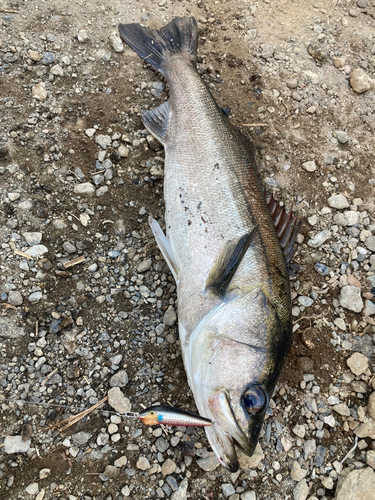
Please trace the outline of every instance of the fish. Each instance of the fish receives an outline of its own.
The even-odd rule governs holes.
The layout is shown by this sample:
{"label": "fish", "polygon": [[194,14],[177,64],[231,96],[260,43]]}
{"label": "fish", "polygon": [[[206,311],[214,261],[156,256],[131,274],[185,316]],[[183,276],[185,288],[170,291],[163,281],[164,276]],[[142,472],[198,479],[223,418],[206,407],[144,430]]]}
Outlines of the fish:
{"label": "fish", "polygon": [[239,469],[236,447],[251,457],[257,444],[266,412],[291,343],[291,298],[288,264],[294,251],[293,245],[299,229],[297,217],[264,191],[256,166],[254,145],[236,129],[218,106],[196,68],[198,37],[197,23],[193,17],[178,17],[159,29],[152,29],[135,23],[118,25],[120,36],[145,62],[164,76],[169,88],[169,99],[156,108],[143,111],[142,118],[146,128],[165,148],[164,180],[165,218],[165,234],[157,221],[150,216],[149,223],[157,243],[174,277],[177,287],[179,333],[185,370],[200,415],[217,424],[205,427],[208,440],[220,463],[232,473]]}
{"label": "fish", "polygon": [[204,427],[213,425],[212,421],[197,414],[181,409],[168,406],[156,405],[145,409],[138,413],[137,418],[141,420],[146,425],[153,425],[162,424],[170,426],[185,426]]}

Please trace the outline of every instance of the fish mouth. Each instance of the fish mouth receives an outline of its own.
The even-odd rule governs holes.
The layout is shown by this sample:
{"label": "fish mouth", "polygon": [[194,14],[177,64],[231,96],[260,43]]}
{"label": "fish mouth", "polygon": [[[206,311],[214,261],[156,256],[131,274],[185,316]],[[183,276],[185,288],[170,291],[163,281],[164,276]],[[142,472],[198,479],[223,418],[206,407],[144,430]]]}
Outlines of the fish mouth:
{"label": "fish mouth", "polygon": [[[217,425],[210,428],[219,428],[227,437],[231,439],[233,450],[234,448],[234,442],[246,455],[250,456],[254,453],[258,440],[263,421],[263,417],[251,417],[246,420],[247,427],[243,428],[239,424],[232,408],[229,397],[226,391],[222,391],[209,398],[209,405],[210,411],[216,424]],[[227,469],[227,465],[223,464]]]}

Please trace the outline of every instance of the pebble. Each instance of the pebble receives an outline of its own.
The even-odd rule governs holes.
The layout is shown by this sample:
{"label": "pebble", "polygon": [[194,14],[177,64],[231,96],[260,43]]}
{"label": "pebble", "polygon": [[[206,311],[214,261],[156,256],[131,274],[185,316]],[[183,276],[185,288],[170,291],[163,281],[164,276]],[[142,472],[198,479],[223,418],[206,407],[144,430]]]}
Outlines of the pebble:
{"label": "pebble", "polygon": [[144,471],[150,469],[151,467],[151,466],[148,459],[145,457],[142,456],[138,458],[136,465],[137,468]]}
{"label": "pebble", "polygon": [[92,435],[86,432],[82,431],[72,435],[72,439],[75,444],[80,445],[86,444],[88,442]]}
{"label": "pebble", "polygon": [[126,146],[122,145],[121,144],[118,148],[118,155],[119,153],[120,157],[125,158],[129,156],[129,150]]}
{"label": "pebble", "polygon": [[358,313],[361,312],[364,306],[363,301],[361,295],[361,291],[358,287],[350,285],[342,286],[339,297],[339,302],[340,306],[344,308]]}
{"label": "pebble", "polygon": [[188,479],[184,478],[181,482],[177,490],[172,494],[171,499],[172,500],[187,500],[188,483]]}
{"label": "pebble", "polygon": [[350,74],[350,83],[353,89],[357,93],[362,93],[367,91],[371,89],[374,85],[373,81],[362,68],[355,68]]}
{"label": "pebble", "polygon": [[299,482],[300,481],[306,476],[307,472],[306,470],[302,469],[298,461],[293,461],[291,468],[291,478],[295,481]]}
{"label": "pebble", "polygon": [[35,62],[39,62],[42,58],[43,57],[42,54],[36,51],[32,50],[28,50],[28,53],[32,61],[33,60]]}
{"label": "pebble", "polygon": [[44,294],[40,291],[38,291],[31,293],[28,297],[28,301],[32,303],[35,303],[42,299],[43,295]]}
{"label": "pebble", "polygon": [[127,462],[127,458],[126,456],[122,456],[114,461],[114,465],[119,468],[126,466]]}
{"label": "pebble", "polygon": [[89,128],[85,130],[85,135],[90,138],[93,137],[96,132],[96,129],[94,128]]}
{"label": "pebble", "polygon": [[151,269],[152,261],[151,259],[147,259],[138,264],[137,269],[137,270],[139,273],[143,273]]}
{"label": "pebble", "polygon": [[164,462],[161,469],[163,476],[166,476],[174,473],[176,469],[176,464],[172,459],[168,458],[164,461]]}
{"label": "pebble", "polygon": [[369,366],[368,359],[367,357],[362,354],[358,352],[354,352],[347,360],[347,364],[351,371],[353,373],[358,376],[364,373],[365,373]]}
{"label": "pebble", "polygon": [[315,235],[313,238],[309,239],[307,243],[310,247],[314,248],[318,248],[319,247],[327,241],[331,236],[331,232],[328,230],[323,230]]}
{"label": "pebble", "polygon": [[169,306],[166,312],[164,313],[163,320],[164,325],[169,326],[171,326],[175,324],[177,320],[177,315],[175,310],[173,306]]}
{"label": "pebble", "polygon": [[316,443],[315,439],[310,439],[308,440],[307,440],[303,443],[304,455],[305,460],[307,460],[311,454],[315,453],[316,449]]}
{"label": "pebble", "polygon": [[108,37],[112,46],[115,52],[120,53],[124,51],[124,46],[122,41],[120,37],[119,37],[117,33],[114,33]]}
{"label": "pebble", "polygon": [[120,370],[111,377],[110,382],[110,386],[113,387],[119,387],[121,388],[126,386],[128,382],[128,376],[125,370]]}
{"label": "pebble", "polygon": [[342,477],[338,484],[335,496],[335,500],[374,500],[375,482],[375,473],[370,467],[366,467],[364,468],[351,470],[347,475]]}
{"label": "pebble", "polygon": [[129,399],[125,397],[125,396],[121,390],[118,386],[111,388],[108,392],[108,404],[118,413],[122,414],[126,412],[131,411],[131,404]]}
{"label": "pebble", "polygon": [[214,453],[209,453],[209,455],[205,458],[201,458],[196,461],[197,465],[205,471],[207,472],[211,472],[216,469],[220,466],[220,463]]}
{"label": "pebble", "polygon": [[364,242],[365,245],[371,252],[375,252],[375,236],[373,236],[371,235],[366,238]]}
{"label": "pebble", "polygon": [[52,66],[50,70],[50,74],[54,75],[55,76],[60,76],[60,77],[64,76],[64,72],[62,67],[58,64]]}
{"label": "pebble", "polygon": [[38,101],[42,101],[42,102],[46,100],[48,95],[47,91],[45,88],[45,84],[46,83],[42,82],[38,84],[37,84],[32,87],[32,97]]}
{"label": "pebble", "polygon": [[225,483],[221,485],[221,487],[224,497],[226,498],[235,493],[236,491],[234,487],[231,483]]}
{"label": "pebble", "polygon": [[367,409],[367,411],[370,417],[375,421],[375,392],[373,392],[369,397]]}
{"label": "pebble", "polygon": [[116,478],[119,474],[119,472],[120,472],[118,468],[112,465],[107,465],[103,473],[107,478],[112,479]]}
{"label": "pebble", "polygon": [[303,480],[299,481],[293,490],[293,499],[296,500],[306,500],[310,490],[310,488],[307,483],[306,479],[301,479]]}
{"label": "pebble", "polygon": [[9,454],[20,453],[26,453],[29,451],[31,444],[31,439],[23,440],[21,435],[17,435],[13,436],[9,435],[4,437],[4,449],[5,453]]}
{"label": "pebble", "polygon": [[365,317],[369,317],[375,315],[375,304],[371,301],[368,299],[366,299],[364,308],[362,312]]}
{"label": "pebble", "polygon": [[347,133],[343,131],[338,131],[338,130],[333,132],[333,136],[342,144],[344,144],[348,142],[348,137]]}
{"label": "pebble", "polygon": [[292,430],[294,434],[303,439],[305,435],[306,431],[305,426],[303,425],[298,425],[298,424],[294,426]]}
{"label": "pebble", "polygon": [[111,137],[108,135],[107,135],[100,134],[95,137],[95,141],[102,149],[106,149],[107,147],[111,145]]}
{"label": "pebble", "polygon": [[249,490],[241,494],[241,500],[257,500],[256,493],[254,490]]}
{"label": "pebble", "polygon": [[51,472],[51,469],[47,468],[46,468],[39,470],[39,479],[41,480],[45,479],[50,476]]}
{"label": "pebble", "polygon": [[39,491],[39,487],[38,483],[34,483],[36,482],[32,483],[25,488],[26,493],[28,493],[30,495],[34,495]]}
{"label": "pebble", "polygon": [[247,470],[250,469],[256,468],[261,462],[264,458],[264,454],[262,449],[260,443],[258,442],[253,454],[251,457],[249,457],[239,450],[237,450],[238,461],[240,465],[241,469]]}
{"label": "pebble", "polygon": [[334,485],[334,483],[332,477],[323,477],[321,481],[323,486],[327,489],[332,489]]}
{"label": "pebble", "polygon": [[88,41],[89,39],[89,38],[88,34],[86,30],[80,30],[77,35],[77,38],[80,43],[84,43]]}
{"label": "pebble", "polygon": [[8,295],[8,303],[14,306],[18,306],[22,305],[23,301],[23,298],[20,292],[18,291],[10,291]]}
{"label": "pebble", "polygon": [[350,415],[350,410],[346,403],[341,403],[334,405],[332,408],[334,411],[343,416],[345,416],[349,417]]}
{"label": "pebble", "polygon": [[40,232],[26,232],[22,234],[28,244],[31,246],[32,246],[36,245],[40,243],[42,239],[42,233]]}
{"label": "pebble", "polygon": [[95,189],[94,185],[89,182],[84,182],[86,183],[80,183],[75,185],[74,188],[74,192],[75,194],[86,195],[90,196],[94,194],[95,193]]}
{"label": "pebble", "polygon": [[363,423],[360,423],[358,427],[355,428],[354,433],[360,438],[369,438],[373,440],[375,440],[375,421],[371,420]]}
{"label": "pebble", "polygon": [[340,194],[336,194],[328,198],[327,202],[328,204],[331,208],[342,209],[349,208],[349,203],[347,199],[344,195]]}
{"label": "pebble", "polygon": [[315,162],[316,161],[307,161],[302,164],[302,168],[307,171],[310,172],[314,172],[317,170],[317,166]]}

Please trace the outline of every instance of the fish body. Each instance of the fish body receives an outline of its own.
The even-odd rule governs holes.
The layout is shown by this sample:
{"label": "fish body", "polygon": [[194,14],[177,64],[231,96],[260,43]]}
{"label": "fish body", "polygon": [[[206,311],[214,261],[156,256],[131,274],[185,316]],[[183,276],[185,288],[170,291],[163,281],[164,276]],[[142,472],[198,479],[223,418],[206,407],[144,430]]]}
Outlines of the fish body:
{"label": "fish body", "polygon": [[[232,472],[238,469],[235,444],[250,456],[254,451],[267,407],[289,347],[291,335],[291,303],[289,278],[286,262],[256,168],[252,146],[233,126],[217,105],[196,69],[197,28],[194,18],[177,18],[158,31],[135,24],[119,26],[120,35],[140,56],[164,75],[170,89],[170,99],[159,108],[143,113],[145,127],[165,146],[165,165],[164,186],[166,237],[152,218],[150,224],[160,248],[177,282],[179,331],[186,373],[200,414],[219,424],[205,428],[211,445],[222,464]],[[280,211],[286,249],[290,251],[293,235],[284,212]]]}

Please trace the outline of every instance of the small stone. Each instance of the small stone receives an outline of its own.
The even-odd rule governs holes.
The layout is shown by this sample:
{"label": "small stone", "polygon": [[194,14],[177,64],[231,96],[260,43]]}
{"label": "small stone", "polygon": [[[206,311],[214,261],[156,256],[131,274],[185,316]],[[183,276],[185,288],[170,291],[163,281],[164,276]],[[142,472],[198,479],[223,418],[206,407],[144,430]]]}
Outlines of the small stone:
{"label": "small stone", "polygon": [[298,482],[293,491],[293,499],[296,500],[306,500],[310,490],[310,488],[307,483],[306,479],[303,479],[299,482]]}
{"label": "small stone", "polygon": [[338,131],[338,130],[333,132],[333,136],[342,144],[344,144],[348,142],[348,137],[347,133],[343,131]]}
{"label": "small stone", "polygon": [[294,434],[301,438],[302,439],[304,438],[306,431],[304,425],[298,425],[298,424],[294,426],[292,430]]}
{"label": "small stone", "polygon": [[365,239],[364,243],[367,248],[372,252],[375,252],[375,236],[369,236]]}
{"label": "small stone", "polygon": [[131,404],[128,398],[125,397],[123,393],[119,387],[112,387],[108,392],[108,404],[118,413],[122,414],[126,412],[131,411]]}
{"label": "small stone", "polygon": [[256,492],[253,490],[249,490],[241,494],[241,500],[257,500],[256,497]]}
{"label": "small stone", "polygon": [[10,291],[8,295],[8,303],[14,306],[18,306],[22,305],[23,301],[23,298],[20,292],[18,291]]}
{"label": "small stone", "polygon": [[317,109],[316,106],[309,106],[311,107],[307,108],[306,112],[309,114],[315,114]]}
{"label": "small stone", "polygon": [[35,245],[26,250],[25,253],[29,255],[31,257],[36,258],[42,256],[43,254],[48,252],[48,248],[44,245],[42,245],[38,244],[40,245]]}
{"label": "small stone", "polygon": [[346,326],[345,321],[341,318],[336,318],[334,321],[334,323],[337,327],[343,331],[346,331]]}
{"label": "small stone", "polygon": [[367,409],[368,414],[375,422],[375,392],[373,392],[369,397]]}
{"label": "small stone", "polygon": [[84,43],[88,41],[89,39],[89,38],[88,34],[86,30],[80,30],[78,33],[77,38],[80,43]]}
{"label": "small stone", "polygon": [[327,201],[328,205],[332,208],[341,209],[349,208],[349,203],[347,199],[344,195],[340,194],[336,194],[338,195],[333,195],[329,197]]}
{"label": "small stone", "polygon": [[327,415],[329,416],[324,416],[323,419],[324,423],[329,426],[333,428],[336,426],[336,422],[333,416],[331,415]]}
{"label": "small stone", "polygon": [[314,360],[306,356],[302,356],[297,358],[297,367],[304,373],[313,373],[314,371]]}
{"label": "small stone", "polygon": [[106,149],[107,147],[111,145],[111,137],[108,135],[104,135],[100,134],[96,136],[95,141],[102,149]]}
{"label": "small stone", "polygon": [[177,467],[175,462],[169,458],[167,458],[163,464],[161,470],[163,476],[166,476],[174,473]]}
{"label": "small stone", "polygon": [[85,182],[87,183],[80,183],[75,185],[74,188],[74,192],[75,194],[92,196],[95,192],[95,188],[94,185],[89,182]]}
{"label": "small stone", "polygon": [[25,488],[25,490],[28,494],[33,495],[34,495],[39,491],[39,487],[38,483],[31,483],[30,485]]}
{"label": "small stone", "polygon": [[108,434],[104,433],[99,433],[99,434],[96,441],[99,447],[100,446],[104,446],[108,443],[109,439],[109,438]]}
{"label": "small stone", "polygon": [[21,453],[26,453],[29,451],[31,443],[31,439],[23,440],[21,435],[17,435],[13,436],[9,435],[5,436],[4,443],[4,452],[8,454]]}
{"label": "small stone", "polygon": [[103,473],[107,478],[112,479],[116,478],[119,474],[119,469],[116,467],[112,465],[107,465]]}
{"label": "small stone", "polygon": [[68,254],[72,254],[76,252],[77,250],[75,246],[71,243],[67,241],[65,242],[64,242],[62,246],[66,253],[67,252]]}
{"label": "small stone", "polygon": [[29,303],[30,302],[35,303],[42,299],[43,295],[44,294],[40,291],[36,291],[36,292],[31,293],[28,298]]}
{"label": "small stone", "polygon": [[346,403],[341,403],[334,405],[332,408],[334,411],[343,416],[350,416],[350,410]]}
{"label": "small stone", "polygon": [[221,487],[224,497],[226,498],[235,493],[235,489],[233,485],[230,483],[225,483],[221,485]]}
{"label": "small stone", "polygon": [[26,232],[22,234],[28,244],[31,246],[32,246],[36,245],[40,243],[42,239],[42,233],[40,232]]}
{"label": "small stone", "polygon": [[122,145],[121,144],[118,148],[118,153],[120,156],[120,157],[124,158],[129,156],[129,150],[126,146]]}
{"label": "small stone", "polygon": [[307,161],[302,164],[302,168],[307,171],[309,172],[313,172],[317,170],[317,166],[315,162],[316,161]]}
{"label": "small stone", "polygon": [[113,387],[124,387],[127,385],[128,381],[128,376],[125,370],[120,370],[111,377],[110,382],[110,386]]}
{"label": "small stone", "polygon": [[177,315],[175,309],[174,310],[173,306],[169,306],[163,317],[163,321],[164,325],[169,326],[170,326],[174,325],[177,320]]}
{"label": "small stone", "polygon": [[197,461],[198,466],[202,468],[205,472],[210,472],[216,469],[220,466],[220,463],[217,458],[215,454],[211,453],[210,453],[208,457],[199,459]]}
{"label": "small stone", "polygon": [[361,295],[361,290],[355,286],[347,285],[342,287],[340,293],[339,298],[339,302],[340,306],[344,308],[358,313],[362,311],[363,307],[363,303]]}
{"label": "small stone", "polygon": [[137,463],[136,462],[136,467],[141,470],[147,470],[151,468],[151,466],[148,459],[145,457],[141,456],[140,458],[139,456]]}
{"label": "small stone", "polygon": [[311,454],[315,453],[316,449],[316,443],[315,439],[308,439],[310,440],[306,440],[303,445],[304,452],[304,456],[305,460],[307,460]]}
{"label": "small stone", "polygon": [[127,462],[127,457],[125,456],[123,456],[115,460],[114,465],[119,468],[126,466]]}
{"label": "small stone", "polygon": [[331,232],[328,230],[323,230],[315,235],[313,238],[309,239],[307,243],[308,245],[309,246],[313,248],[317,248],[323,244],[331,237]]}
{"label": "small stone", "polygon": [[288,80],[286,84],[289,89],[294,89],[298,87],[298,81],[294,78],[290,78],[292,79]]}
{"label": "small stone", "polygon": [[172,494],[171,499],[172,500],[186,500],[187,498],[188,483],[188,479],[186,478],[184,478],[181,482],[177,490]]}
{"label": "small stone", "polygon": [[43,469],[41,469],[39,473],[39,479],[42,479],[40,480],[47,478],[51,473],[51,469],[45,468]]}
{"label": "small stone", "polygon": [[334,485],[334,482],[332,477],[324,477],[321,481],[324,488],[328,489],[332,489]]}
{"label": "small stone", "polygon": [[298,304],[304,307],[309,307],[313,304],[314,300],[309,297],[302,295],[301,295],[297,297]]}
{"label": "small stone", "polygon": [[300,481],[306,476],[307,472],[307,471],[301,468],[300,464],[296,461],[295,460],[292,464],[291,469],[291,478],[295,481],[299,482]]}
{"label": "small stone", "polygon": [[358,224],[359,220],[359,212],[357,211],[352,210],[348,210],[343,213],[345,218],[346,226],[352,226]]}
{"label": "small stone", "polygon": [[42,55],[41,64],[47,65],[52,64],[55,60],[55,56],[53,53],[49,52],[43,52]]}
{"label": "small stone", "polygon": [[45,495],[45,490],[43,487],[35,498],[35,500],[43,500]]}
{"label": "small stone", "polygon": [[[9,192],[8,194],[8,198],[13,202],[17,200],[21,197],[21,194],[17,192]],[[1,154],[0,156],[1,158]]]}
{"label": "small stone", "polygon": [[371,420],[360,424],[359,426],[355,428],[354,433],[355,434],[360,438],[369,438],[373,440],[375,440],[375,421]]}
{"label": "small stone", "polygon": [[89,128],[85,130],[85,135],[90,138],[93,137],[96,132],[96,129],[94,128]]}
{"label": "small stone", "polygon": [[151,269],[152,261],[151,259],[147,259],[138,264],[137,269],[137,270],[139,273],[143,273]]}
{"label": "small stone", "polygon": [[316,263],[314,266],[315,270],[321,275],[324,276],[328,275],[329,271],[328,267],[324,264],[320,263]]}
{"label": "small stone", "polygon": [[261,447],[259,442],[258,442],[253,454],[251,457],[249,457],[239,450],[237,450],[238,461],[240,465],[241,469],[247,470],[249,469],[256,468],[259,464],[264,458],[264,454]]}
{"label": "small stone", "polygon": [[357,93],[361,93],[365,92],[369,90],[373,87],[374,83],[373,81],[362,68],[355,68],[350,74],[350,83],[353,89]]}
{"label": "small stone", "polygon": [[32,50],[28,50],[28,53],[32,61],[33,60],[35,62],[39,62],[42,58],[43,57],[42,54],[36,51]]}
{"label": "small stone", "polygon": [[362,354],[358,352],[354,352],[347,360],[347,364],[351,371],[353,373],[358,376],[364,373],[365,373],[369,366],[368,362],[368,358]]}
{"label": "small stone", "polygon": [[105,195],[108,191],[109,190],[108,186],[101,186],[100,188],[96,190],[96,197],[101,197]]}
{"label": "small stone", "polygon": [[375,482],[375,473],[371,468],[367,467],[365,468],[351,470],[347,475],[342,477],[338,483],[335,496],[335,500],[374,500]]}
{"label": "small stone", "polygon": [[363,310],[363,314],[365,317],[369,317],[370,316],[375,315],[375,306],[374,302],[373,302],[368,299],[366,299],[365,302],[365,306]]}
{"label": "small stone", "polygon": [[78,445],[82,445],[88,442],[91,437],[91,434],[88,433],[83,431],[81,431],[77,433],[72,435],[72,439],[74,443]]}
{"label": "small stone", "polygon": [[55,76],[60,76],[60,77],[64,76],[64,72],[62,67],[58,64],[52,66],[50,70],[50,74],[54,75]]}
{"label": "small stone", "polygon": [[346,62],[346,61],[345,57],[337,57],[333,60],[335,68],[340,69],[338,68],[343,68]]}
{"label": "small stone", "polygon": [[117,33],[113,33],[109,38],[111,44],[116,53],[120,53],[124,51],[124,47],[123,43],[121,39],[118,35]]}
{"label": "small stone", "polygon": [[37,100],[40,101],[45,101],[47,98],[48,94],[45,88],[45,84],[46,83],[42,82],[32,87],[32,97]]}

